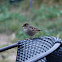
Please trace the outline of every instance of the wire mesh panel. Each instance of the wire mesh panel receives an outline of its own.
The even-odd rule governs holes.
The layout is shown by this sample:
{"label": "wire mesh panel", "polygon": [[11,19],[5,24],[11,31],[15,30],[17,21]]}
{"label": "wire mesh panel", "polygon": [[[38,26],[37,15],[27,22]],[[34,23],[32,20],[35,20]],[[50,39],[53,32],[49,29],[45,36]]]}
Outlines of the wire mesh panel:
{"label": "wire mesh panel", "polygon": [[[39,37],[41,38],[37,38],[26,40],[24,40],[20,41],[22,40],[18,41],[18,49],[17,53],[16,62],[31,62],[31,60],[35,58],[39,55],[47,51],[54,45],[57,40],[57,38],[55,37]],[[34,62],[46,62],[46,57],[45,57],[41,59],[39,59],[36,61]]]}

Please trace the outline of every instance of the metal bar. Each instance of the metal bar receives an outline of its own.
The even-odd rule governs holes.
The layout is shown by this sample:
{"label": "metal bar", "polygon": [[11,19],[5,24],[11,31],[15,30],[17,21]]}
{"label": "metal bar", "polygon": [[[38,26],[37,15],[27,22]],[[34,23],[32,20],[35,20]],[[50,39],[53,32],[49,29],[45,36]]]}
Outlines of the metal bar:
{"label": "metal bar", "polygon": [[0,52],[2,52],[9,49],[16,47],[17,47],[17,43],[11,45],[1,48],[0,47]]}
{"label": "metal bar", "polygon": [[[29,61],[29,62],[34,62],[37,61],[38,59],[40,59],[48,55],[48,54],[52,53],[54,51],[61,45],[60,43],[55,43],[55,45],[51,49],[44,53],[39,55],[40,55],[36,57],[36,58],[34,57],[35,59],[33,60],[32,58],[31,61]],[[27,61],[28,62],[28,61]]]}

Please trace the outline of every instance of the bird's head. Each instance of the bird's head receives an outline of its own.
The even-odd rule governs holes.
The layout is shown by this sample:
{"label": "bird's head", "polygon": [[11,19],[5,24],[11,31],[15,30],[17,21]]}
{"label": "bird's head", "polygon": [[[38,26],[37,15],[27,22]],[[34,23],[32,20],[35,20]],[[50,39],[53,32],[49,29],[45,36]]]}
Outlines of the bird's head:
{"label": "bird's head", "polygon": [[21,27],[26,28],[30,25],[28,23],[24,23],[26,24],[22,24],[24,25]]}

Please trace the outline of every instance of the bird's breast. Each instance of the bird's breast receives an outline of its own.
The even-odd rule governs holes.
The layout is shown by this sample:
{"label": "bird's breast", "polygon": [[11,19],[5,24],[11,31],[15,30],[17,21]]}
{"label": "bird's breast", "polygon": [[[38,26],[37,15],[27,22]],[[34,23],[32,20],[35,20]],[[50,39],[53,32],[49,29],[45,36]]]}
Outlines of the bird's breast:
{"label": "bird's breast", "polygon": [[28,29],[24,27],[23,28],[26,33]]}
{"label": "bird's breast", "polygon": [[29,36],[33,36],[36,32],[32,32],[32,31],[28,29],[24,29],[25,33],[29,35]]}

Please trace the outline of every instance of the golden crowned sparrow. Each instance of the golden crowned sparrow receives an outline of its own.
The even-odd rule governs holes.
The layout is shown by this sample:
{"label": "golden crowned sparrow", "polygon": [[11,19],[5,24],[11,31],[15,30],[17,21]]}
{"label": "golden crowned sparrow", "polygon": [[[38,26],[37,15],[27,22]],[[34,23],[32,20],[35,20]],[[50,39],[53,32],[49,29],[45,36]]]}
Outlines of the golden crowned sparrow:
{"label": "golden crowned sparrow", "polygon": [[27,23],[26,23],[22,26],[26,34],[28,34],[30,36],[34,36],[37,32],[42,31],[44,30],[39,30],[39,29],[32,26]]}

